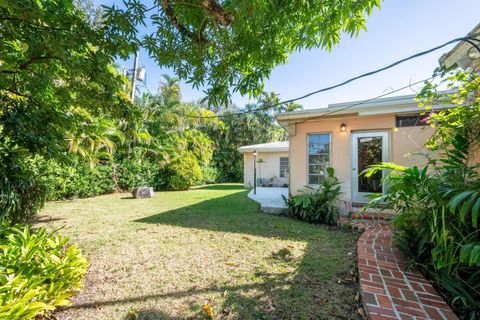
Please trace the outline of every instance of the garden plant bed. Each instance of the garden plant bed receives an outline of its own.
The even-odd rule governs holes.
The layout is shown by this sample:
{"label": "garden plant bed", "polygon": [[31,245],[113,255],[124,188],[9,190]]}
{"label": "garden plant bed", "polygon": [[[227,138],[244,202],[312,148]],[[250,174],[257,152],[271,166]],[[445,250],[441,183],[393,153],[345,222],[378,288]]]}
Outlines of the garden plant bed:
{"label": "garden plant bed", "polygon": [[218,319],[359,319],[355,297],[358,290],[357,283],[351,281],[351,272],[355,270],[354,254],[358,237],[355,233],[314,225],[280,216],[260,214],[256,203],[247,198],[248,191],[236,184],[210,186],[182,192],[159,192],[151,199],[134,199],[128,194],[115,194],[80,200],[49,203],[41,213],[36,226],[45,225],[50,229],[64,228],[58,232],[71,237],[77,244],[91,263],[83,292],[76,297],[72,306],[55,314],[60,319],[128,319],[127,313],[137,314],[139,320],[205,318],[202,307],[205,302],[212,306]]}

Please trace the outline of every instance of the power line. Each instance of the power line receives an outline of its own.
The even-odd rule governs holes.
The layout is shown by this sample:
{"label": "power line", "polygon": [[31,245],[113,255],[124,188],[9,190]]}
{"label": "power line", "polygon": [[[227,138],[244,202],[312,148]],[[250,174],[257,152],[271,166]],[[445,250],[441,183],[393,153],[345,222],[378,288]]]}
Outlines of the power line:
{"label": "power line", "polygon": [[410,83],[407,85],[389,92],[381,94],[371,98],[353,103],[342,108],[333,110],[329,112],[316,116],[305,119],[304,120],[291,123],[286,126],[281,126],[285,129],[291,126],[313,120],[317,120],[324,117],[340,112],[350,109],[357,106],[362,105],[392,94],[403,90],[426,81],[433,80],[433,76],[425,79],[418,81],[414,83]]}
{"label": "power line", "polygon": [[299,97],[287,100],[255,109],[234,113],[206,116],[199,116],[188,114],[178,114],[176,115],[192,118],[202,119],[209,118],[224,118],[234,116],[238,116],[250,113],[254,113],[264,111],[283,104],[292,103],[304,99],[313,95],[331,90],[345,85],[360,79],[366,77],[382,72],[408,61],[433,52],[453,43],[462,41],[468,43],[474,47],[480,52],[480,46],[475,43],[474,41],[480,42],[480,40],[473,37],[459,37],[451,40],[443,44],[415,54],[392,63],[386,66],[354,77],[337,84],[320,89],[306,94]]}

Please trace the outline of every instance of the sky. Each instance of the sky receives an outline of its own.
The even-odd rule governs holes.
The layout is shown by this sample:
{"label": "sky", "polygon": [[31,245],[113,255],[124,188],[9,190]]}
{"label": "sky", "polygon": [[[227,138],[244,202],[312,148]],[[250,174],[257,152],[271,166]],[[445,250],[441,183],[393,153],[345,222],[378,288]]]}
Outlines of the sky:
{"label": "sky", "polygon": [[[297,97],[324,87],[336,84],[355,76],[387,65],[398,60],[447,42],[452,39],[466,35],[480,22],[480,0],[387,0],[382,2],[382,7],[367,18],[367,31],[361,32],[357,39],[344,35],[339,44],[330,53],[320,49],[298,52],[291,55],[287,64],[277,66],[265,83],[265,91],[274,91],[280,94],[280,99],[285,100]],[[444,48],[376,75],[356,81],[345,86],[298,101],[306,109],[327,107],[328,104],[368,99],[429,77],[438,65],[438,58],[454,46],[453,44]],[[139,66],[145,66],[147,75],[146,85],[150,92],[157,92],[162,74],[174,75],[172,70],[161,68],[142,50],[139,57]],[[203,92],[192,88],[189,84],[181,82],[183,99],[188,102],[198,100],[204,97]],[[232,99],[233,103],[240,107],[248,103],[248,98],[235,94]],[[417,85],[391,95],[412,94],[421,87]],[[118,61],[120,65],[124,65],[128,68],[133,68],[133,59],[125,61]],[[113,0],[97,0],[96,3],[111,4]]]}

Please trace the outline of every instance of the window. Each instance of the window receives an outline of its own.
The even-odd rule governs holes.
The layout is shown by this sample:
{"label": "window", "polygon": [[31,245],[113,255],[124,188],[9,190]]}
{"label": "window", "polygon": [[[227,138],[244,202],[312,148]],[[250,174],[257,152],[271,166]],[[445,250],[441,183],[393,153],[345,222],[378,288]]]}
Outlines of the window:
{"label": "window", "polygon": [[308,137],[308,173],[308,184],[319,184],[324,178],[326,173],[326,169],[330,164],[330,134],[309,134]]}
{"label": "window", "polygon": [[280,178],[284,178],[288,177],[288,166],[289,162],[288,157],[280,157],[280,172],[279,176]]}
{"label": "window", "polygon": [[425,126],[427,125],[425,121],[425,119],[429,116],[418,114],[413,114],[415,115],[410,115],[396,116],[396,127],[410,127],[421,126]]}

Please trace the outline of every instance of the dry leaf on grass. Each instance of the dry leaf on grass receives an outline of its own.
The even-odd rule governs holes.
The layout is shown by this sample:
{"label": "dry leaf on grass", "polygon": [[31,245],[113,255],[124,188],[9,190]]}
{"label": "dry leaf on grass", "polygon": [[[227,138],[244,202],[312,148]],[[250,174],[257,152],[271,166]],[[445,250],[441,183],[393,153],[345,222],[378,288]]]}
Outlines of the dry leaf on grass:
{"label": "dry leaf on grass", "polygon": [[205,303],[202,308],[203,312],[211,319],[214,319],[214,312],[212,307],[207,303]]}
{"label": "dry leaf on grass", "polygon": [[231,262],[226,262],[226,265],[232,267],[236,267],[239,265],[237,263]]}

